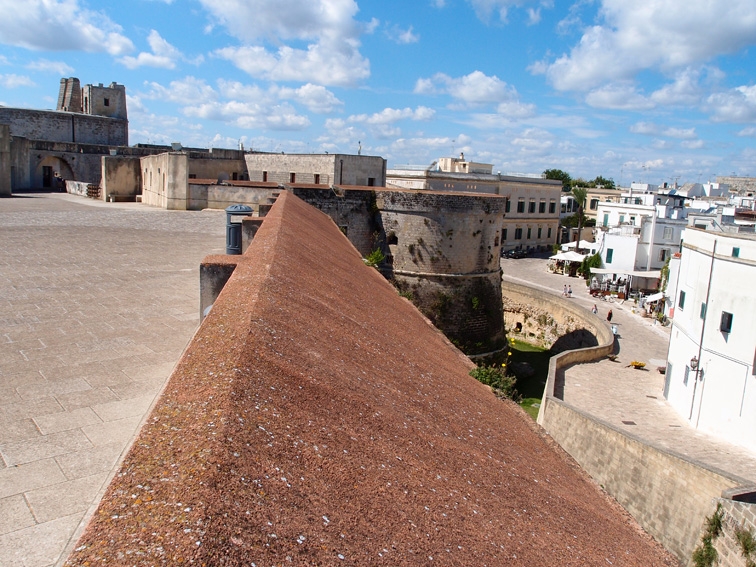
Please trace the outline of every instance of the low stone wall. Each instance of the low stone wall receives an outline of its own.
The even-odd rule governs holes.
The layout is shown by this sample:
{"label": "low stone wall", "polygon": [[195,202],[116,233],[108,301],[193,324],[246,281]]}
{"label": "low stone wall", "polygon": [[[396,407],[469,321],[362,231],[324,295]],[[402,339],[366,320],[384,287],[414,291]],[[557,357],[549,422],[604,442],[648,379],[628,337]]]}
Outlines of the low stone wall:
{"label": "low stone wall", "polygon": [[[614,343],[614,338],[610,326],[600,318],[570,301],[545,291],[504,280],[502,284],[502,295],[505,323],[509,336],[517,336],[512,334],[518,323],[522,326],[521,334],[526,341],[539,343],[545,348],[551,348],[560,337],[574,335],[573,346],[567,350],[591,346],[604,345],[597,355],[591,350],[588,360],[596,360],[610,353]],[[580,341],[581,330],[587,331],[583,334],[586,340]]]}

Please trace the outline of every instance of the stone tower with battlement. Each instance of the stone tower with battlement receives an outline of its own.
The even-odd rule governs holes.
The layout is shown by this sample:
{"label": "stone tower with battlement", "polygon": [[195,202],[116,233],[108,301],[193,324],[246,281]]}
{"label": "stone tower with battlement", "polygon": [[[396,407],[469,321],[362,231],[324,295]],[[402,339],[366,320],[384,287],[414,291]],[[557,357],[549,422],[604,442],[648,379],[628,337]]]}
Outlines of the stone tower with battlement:
{"label": "stone tower with battlement", "polygon": [[81,113],[82,111],[81,88],[79,78],[61,78],[59,94],[56,110],[63,111]]}
{"label": "stone tower with battlement", "polygon": [[86,84],[82,89],[79,78],[62,78],[60,82],[60,88],[57,106],[57,110],[118,119],[127,120],[127,112],[125,86],[114,82],[106,87],[101,83],[97,85]]}

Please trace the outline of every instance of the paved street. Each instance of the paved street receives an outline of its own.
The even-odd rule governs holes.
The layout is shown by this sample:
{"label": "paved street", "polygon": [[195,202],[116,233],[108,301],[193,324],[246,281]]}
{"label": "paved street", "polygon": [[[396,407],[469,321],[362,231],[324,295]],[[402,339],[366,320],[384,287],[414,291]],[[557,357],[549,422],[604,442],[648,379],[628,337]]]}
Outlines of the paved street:
{"label": "paved street", "polygon": [[199,296],[199,263],[205,255],[224,252],[225,217],[222,212],[183,212],[154,209],[138,204],[103,203],[65,194],[28,194],[0,200],[0,566],[41,567],[56,564],[90,510],[198,324]]}
{"label": "paved street", "polygon": [[[588,310],[596,303],[601,318],[605,318],[609,308],[614,312],[612,322],[618,329],[619,356],[616,362],[605,359],[598,362],[568,367],[565,372],[565,401],[635,436],[689,458],[729,472],[752,482],[756,482],[756,454],[695,430],[671,408],[663,396],[664,376],[657,371],[657,367],[665,365],[670,327],[655,326],[651,320],[632,313],[634,302],[629,301],[622,304],[597,301],[588,293],[584,280],[553,274],[546,271],[546,259],[525,258],[521,259],[501,259],[505,279],[536,286],[561,296],[564,284],[571,285],[573,290],[572,300]],[[627,365],[635,360],[647,363],[646,370],[636,370]]]}

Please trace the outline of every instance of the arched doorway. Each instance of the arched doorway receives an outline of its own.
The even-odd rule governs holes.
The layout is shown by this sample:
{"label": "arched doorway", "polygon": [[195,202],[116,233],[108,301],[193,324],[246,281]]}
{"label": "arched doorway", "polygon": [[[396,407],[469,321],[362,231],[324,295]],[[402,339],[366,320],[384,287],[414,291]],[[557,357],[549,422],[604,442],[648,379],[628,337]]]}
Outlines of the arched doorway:
{"label": "arched doorway", "polygon": [[56,177],[60,177],[63,181],[68,180],[75,180],[75,176],[73,170],[65,160],[56,156],[45,156],[37,165],[34,176],[32,180],[32,186],[52,190],[58,189]]}

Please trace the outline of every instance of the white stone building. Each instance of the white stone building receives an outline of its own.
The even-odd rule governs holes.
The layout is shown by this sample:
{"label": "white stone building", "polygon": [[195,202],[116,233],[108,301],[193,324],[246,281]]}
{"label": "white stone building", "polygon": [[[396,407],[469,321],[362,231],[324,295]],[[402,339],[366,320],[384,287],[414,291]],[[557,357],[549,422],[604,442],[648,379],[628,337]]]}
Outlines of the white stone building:
{"label": "white stone building", "polygon": [[711,232],[689,227],[685,233],[679,271],[671,277],[668,292],[674,302],[672,325],[664,390],[665,399],[693,426],[751,450],[756,450],[756,335],[753,330],[756,319],[756,289],[752,284],[756,276],[756,236]]}

